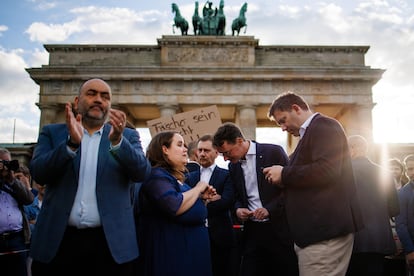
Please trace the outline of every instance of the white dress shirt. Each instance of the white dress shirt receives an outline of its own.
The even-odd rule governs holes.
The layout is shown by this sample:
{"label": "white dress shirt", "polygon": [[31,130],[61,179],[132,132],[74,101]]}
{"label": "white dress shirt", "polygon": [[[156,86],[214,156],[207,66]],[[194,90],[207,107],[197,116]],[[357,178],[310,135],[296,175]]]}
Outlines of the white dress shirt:
{"label": "white dress shirt", "polygon": [[203,181],[209,183],[210,179],[215,168],[216,164],[214,164],[209,167],[201,167],[200,170],[200,181]]}
{"label": "white dress shirt", "polygon": [[245,182],[246,191],[248,200],[248,209],[252,211],[263,207],[260,198],[258,188],[257,176],[256,171],[256,143],[250,140],[250,145],[248,151],[246,155],[246,160],[240,160],[243,171]]}

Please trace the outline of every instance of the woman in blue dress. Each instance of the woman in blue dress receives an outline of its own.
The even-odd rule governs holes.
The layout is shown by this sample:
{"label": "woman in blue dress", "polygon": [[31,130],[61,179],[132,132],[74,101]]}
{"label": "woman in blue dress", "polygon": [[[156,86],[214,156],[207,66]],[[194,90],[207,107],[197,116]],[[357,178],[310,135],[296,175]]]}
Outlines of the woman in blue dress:
{"label": "woman in blue dress", "polygon": [[143,275],[152,276],[179,276],[212,276],[208,230],[206,226],[207,210],[203,201],[212,197],[216,192],[214,188],[205,182],[200,182],[193,188],[184,183],[184,174],[188,157],[183,137],[178,132],[172,131],[158,133],[152,139],[147,150],[147,156],[152,166],[152,171],[150,176],[141,186],[139,203],[140,209],[138,228],[139,228],[139,240]]}

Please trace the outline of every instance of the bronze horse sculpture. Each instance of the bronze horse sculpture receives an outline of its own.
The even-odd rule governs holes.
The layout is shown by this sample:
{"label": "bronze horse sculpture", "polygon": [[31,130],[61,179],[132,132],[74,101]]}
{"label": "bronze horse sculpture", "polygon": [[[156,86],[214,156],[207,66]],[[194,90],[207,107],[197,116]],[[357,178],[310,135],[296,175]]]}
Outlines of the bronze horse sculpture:
{"label": "bronze horse sculpture", "polygon": [[177,4],[176,3],[172,3],[172,12],[175,13],[174,22],[173,26],[172,24],[173,32],[175,34],[174,27],[179,28],[180,28],[182,36],[183,35],[187,35],[189,26],[188,23],[185,18],[182,17],[179,9]]}
{"label": "bronze horse sculpture", "polygon": [[198,8],[199,10],[199,4],[197,0],[195,3],[195,8],[194,13],[192,19],[194,35],[200,35],[201,33],[201,29],[202,19],[199,15]]}
{"label": "bronze horse sculpture", "polygon": [[233,20],[232,25],[232,33],[233,37],[236,31],[238,36],[240,32],[240,28],[245,27],[244,33],[246,33],[246,31],[247,27],[245,14],[247,10],[247,3],[244,3],[240,10],[239,16]]}
{"label": "bronze horse sculpture", "polygon": [[225,31],[226,19],[224,13],[224,0],[221,0],[220,3],[218,11],[216,16],[217,20],[217,35],[225,35]]}

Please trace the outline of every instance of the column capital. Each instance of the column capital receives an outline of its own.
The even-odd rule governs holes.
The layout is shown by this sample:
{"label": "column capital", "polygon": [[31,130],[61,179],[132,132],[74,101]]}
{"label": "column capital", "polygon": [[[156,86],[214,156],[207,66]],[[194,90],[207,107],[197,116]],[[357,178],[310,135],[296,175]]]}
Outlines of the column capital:
{"label": "column capital", "polygon": [[249,103],[247,104],[238,104],[236,107],[238,111],[240,111],[246,109],[251,109],[255,110],[258,105],[258,104]]}

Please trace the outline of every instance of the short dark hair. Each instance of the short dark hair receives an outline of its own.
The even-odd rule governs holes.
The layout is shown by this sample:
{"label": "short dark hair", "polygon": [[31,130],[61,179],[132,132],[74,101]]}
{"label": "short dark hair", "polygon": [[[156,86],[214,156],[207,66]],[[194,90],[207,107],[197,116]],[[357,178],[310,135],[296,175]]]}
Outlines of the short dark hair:
{"label": "short dark hair", "polygon": [[235,124],[230,122],[226,122],[219,127],[214,135],[213,140],[213,146],[216,147],[220,147],[226,142],[230,144],[235,144],[237,139],[238,138],[242,138],[244,141],[244,136],[240,128]]}
{"label": "short dark hair", "polygon": [[15,173],[20,172],[27,177],[30,177],[30,171],[28,167],[24,165],[20,164],[19,168],[15,171]]}
{"label": "short dark hair", "polygon": [[291,111],[292,109],[292,105],[294,104],[298,105],[301,109],[305,110],[309,110],[309,106],[305,100],[304,99],[304,98],[294,93],[294,92],[289,91],[278,95],[274,100],[270,106],[268,110],[267,117],[272,121],[276,120],[275,119],[273,115],[275,111]]}
{"label": "short dark hair", "polygon": [[210,134],[206,134],[202,136],[198,139],[198,142],[203,141],[201,142],[209,141],[213,142],[214,137],[212,137],[214,136]]}

